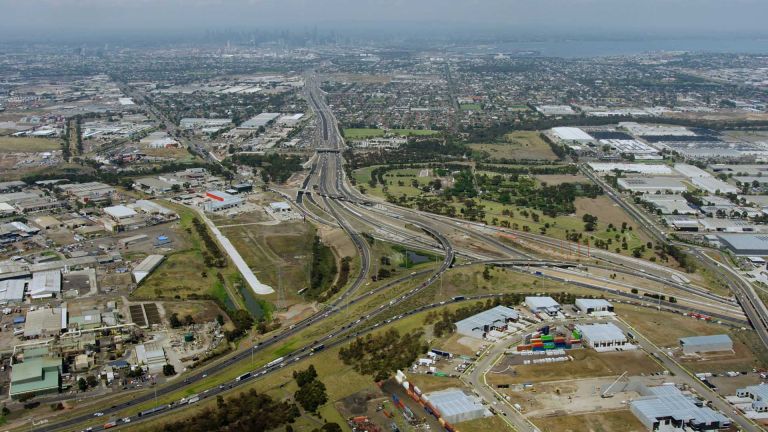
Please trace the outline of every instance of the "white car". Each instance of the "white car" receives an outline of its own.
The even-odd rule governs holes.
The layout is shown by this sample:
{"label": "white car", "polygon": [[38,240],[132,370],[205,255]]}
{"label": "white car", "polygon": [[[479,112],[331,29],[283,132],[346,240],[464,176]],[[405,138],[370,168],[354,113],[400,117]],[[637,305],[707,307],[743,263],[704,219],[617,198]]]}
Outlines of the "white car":
{"label": "white car", "polygon": [[104,413],[102,412],[98,412],[94,413],[95,418],[96,417],[100,417],[104,415]]}
{"label": "white car", "polygon": [[130,423],[131,421],[130,417],[126,417],[122,419],[122,422],[126,423]]}

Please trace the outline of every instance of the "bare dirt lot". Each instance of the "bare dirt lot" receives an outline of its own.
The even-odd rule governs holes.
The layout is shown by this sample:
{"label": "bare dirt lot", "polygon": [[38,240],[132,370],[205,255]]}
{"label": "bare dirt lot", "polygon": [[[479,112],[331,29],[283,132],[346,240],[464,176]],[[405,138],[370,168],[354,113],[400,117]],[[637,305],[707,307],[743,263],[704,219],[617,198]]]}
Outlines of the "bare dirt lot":
{"label": "bare dirt lot", "polygon": [[542,432],[613,432],[617,431],[628,432],[644,432],[647,430],[628,409],[607,412],[586,414],[569,416],[555,415],[544,418],[537,418],[532,420]]}
{"label": "bare dirt lot", "polygon": [[562,380],[595,377],[617,376],[626,371],[630,375],[648,374],[661,371],[658,365],[642,351],[633,351],[598,353],[588,349],[567,350],[567,354],[573,357],[574,361],[550,364],[536,364],[512,366],[513,359],[507,357],[500,362],[491,370],[498,373],[491,373],[487,375],[488,382],[492,384],[505,384],[538,383]]}

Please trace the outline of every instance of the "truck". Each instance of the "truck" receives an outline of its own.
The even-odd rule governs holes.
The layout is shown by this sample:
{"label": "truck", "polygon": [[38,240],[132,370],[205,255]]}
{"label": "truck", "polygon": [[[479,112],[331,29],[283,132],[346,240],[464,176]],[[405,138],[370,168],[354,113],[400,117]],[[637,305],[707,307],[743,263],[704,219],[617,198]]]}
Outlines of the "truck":
{"label": "truck", "polygon": [[284,357],[280,357],[266,364],[266,367],[269,368],[277,365],[284,361]]}
{"label": "truck", "polygon": [[247,372],[237,377],[235,381],[242,381],[251,377],[251,372]]}

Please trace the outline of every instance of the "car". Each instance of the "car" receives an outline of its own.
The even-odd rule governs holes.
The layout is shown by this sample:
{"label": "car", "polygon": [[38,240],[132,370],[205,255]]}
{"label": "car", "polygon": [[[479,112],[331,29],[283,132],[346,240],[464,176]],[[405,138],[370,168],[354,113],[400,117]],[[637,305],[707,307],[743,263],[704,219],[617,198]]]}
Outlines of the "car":
{"label": "car", "polygon": [[98,412],[94,413],[95,418],[96,417],[100,417],[104,415],[104,413],[102,412]]}
{"label": "car", "polygon": [[122,419],[122,422],[125,423],[130,423],[131,421],[130,417],[126,417]]}

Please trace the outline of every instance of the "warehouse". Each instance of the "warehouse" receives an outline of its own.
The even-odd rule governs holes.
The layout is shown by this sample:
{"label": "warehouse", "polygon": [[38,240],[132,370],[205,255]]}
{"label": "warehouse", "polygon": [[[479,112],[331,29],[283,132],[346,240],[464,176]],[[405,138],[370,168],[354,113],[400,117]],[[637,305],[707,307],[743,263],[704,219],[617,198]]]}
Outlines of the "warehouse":
{"label": "warehouse", "polygon": [[589,142],[594,141],[593,137],[582,130],[578,128],[572,127],[556,127],[552,129],[553,134],[559,139],[563,141],[573,141],[581,143],[585,143]]}
{"label": "warehouse", "polygon": [[119,221],[129,219],[136,216],[137,214],[134,210],[126,206],[122,205],[117,205],[103,208],[103,212],[108,216],[114,220]]}
{"label": "warehouse", "polygon": [[137,189],[156,195],[167,193],[172,191],[174,184],[167,181],[152,177],[148,177],[144,178],[140,178],[135,180],[133,186],[134,189]]}
{"label": "warehouse", "polygon": [[677,387],[669,385],[653,387],[644,387],[639,391],[643,396],[630,402],[630,411],[651,431],[659,430],[674,431],[693,430],[700,431],[715,430],[730,427],[730,420],[720,413],[700,404],[696,399],[691,396],[683,394]]}
{"label": "warehouse", "polygon": [[27,338],[38,337],[48,337],[57,335],[67,328],[67,307],[58,307],[56,308],[46,308],[28,311],[26,315],[26,319],[23,336]]}
{"label": "warehouse", "polygon": [[627,172],[632,172],[653,175],[667,175],[672,174],[672,170],[668,166],[660,164],[625,163],[592,162],[587,163],[594,172],[612,172],[616,171]]}
{"label": "warehouse", "polygon": [[688,178],[705,177],[712,177],[711,174],[693,165],[679,163],[674,165],[674,169],[678,172],[684,176]]}
{"label": "warehouse", "polygon": [[768,235],[740,234],[718,234],[717,236],[721,244],[736,255],[741,256],[768,256]]}
{"label": "warehouse", "polygon": [[467,395],[462,391],[458,389],[448,389],[428,394],[427,399],[439,412],[443,420],[451,424],[466,421],[477,419],[490,415],[490,413],[476,397]]}
{"label": "warehouse", "polygon": [[624,178],[618,178],[617,183],[622,190],[627,190],[633,192],[649,193],[651,194],[659,192],[660,193],[668,192],[677,193],[681,193],[687,191],[687,188],[684,183],[678,179],[672,178],[665,178],[653,177],[649,178],[639,177],[628,177]]}
{"label": "warehouse", "polygon": [[27,279],[9,279],[7,280],[0,280],[0,305],[14,304],[23,302],[25,289],[27,285],[30,281]]}
{"label": "warehouse", "polygon": [[37,299],[48,298],[60,294],[61,290],[61,274],[60,270],[49,270],[47,271],[35,272],[32,276],[32,280],[29,289],[29,293],[32,299]]}
{"label": "warehouse", "polygon": [[768,386],[762,383],[759,385],[754,385],[739,389],[736,390],[736,397],[752,399],[751,408],[757,412],[768,412]]}
{"label": "warehouse", "polygon": [[48,354],[47,349],[44,348],[39,350],[29,350],[24,352],[24,363],[17,363],[12,365],[10,392],[11,399],[18,399],[25,395],[32,394],[38,396],[48,394],[58,393],[61,386],[61,382],[60,375],[62,363],[61,359]]}
{"label": "warehouse", "polygon": [[203,203],[203,208],[208,212],[216,212],[240,206],[244,203],[243,199],[232,195],[222,191],[210,191],[206,193],[206,197],[210,199]]}
{"label": "warehouse", "polygon": [[577,325],[576,328],[580,333],[589,346],[598,351],[609,351],[621,348],[628,348],[628,341],[622,330],[612,323],[596,323],[598,324],[581,325]]}
{"label": "warehouse", "polygon": [[694,177],[690,179],[696,187],[712,194],[719,193],[725,194],[730,193],[738,193],[739,189],[735,186],[713,177]]}
{"label": "warehouse", "polygon": [[500,305],[462,320],[456,323],[456,331],[460,334],[480,338],[484,338],[489,331],[494,330],[502,331],[506,329],[507,323],[517,321],[519,314],[512,309],[505,306]]}
{"label": "warehouse", "polygon": [[158,215],[162,216],[166,218],[176,218],[176,213],[172,210],[154,201],[146,200],[138,200],[132,205],[135,210],[138,210],[148,214],[154,215]]}
{"label": "warehouse", "polygon": [[89,182],[85,183],[77,183],[58,186],[58,188],[68,195],[75,198],[82,203],[106,201],[115,193],[115,189],[109,185],[99,182]]}
{"label": "warehouse", "polygon": [[576,309],[582,313],[587,314],[592,314],[596,312],[603,312],[612,313],[614,309],[613,305],[605,299],[576,299],[575,304]]}
{"label": "warehouse", "polygon": [[265,127],[268,125],[281,115],[278,113],[262,113],[244,122],[238,126],[238,129],[257,129],[261,127]]}
{"label": "warehouse", "polygon": [[680,338],[679,341],[684,354],[690,355],[691,354],[711,352],[733,352],[733,343],[730,337],[726,334],[720,334],[718,335],[689,337],[685,338]]}
{"label": "warehouse", "polygon": [[160,264],[164,259],[164,255],[149,255],[140,263],[133,269],[132,274],[134,278],[134,281],[138,284],[160,265]]}
{"label": "warehouse", "polygon": [[555,301],[552,297],[526,297],[525,302],[526,306],[534,313],[544,313],[548,315],[553,316],[557,315],[561,310],[560,304]]}
{"label": "warehouse", "polygon": [[136,345],[135,350],[135,360],[137,364],[145,366],[150,374],[161,372],[166,362],[165,352],[162,346],[158,343],[146,343],[144,344]]}

